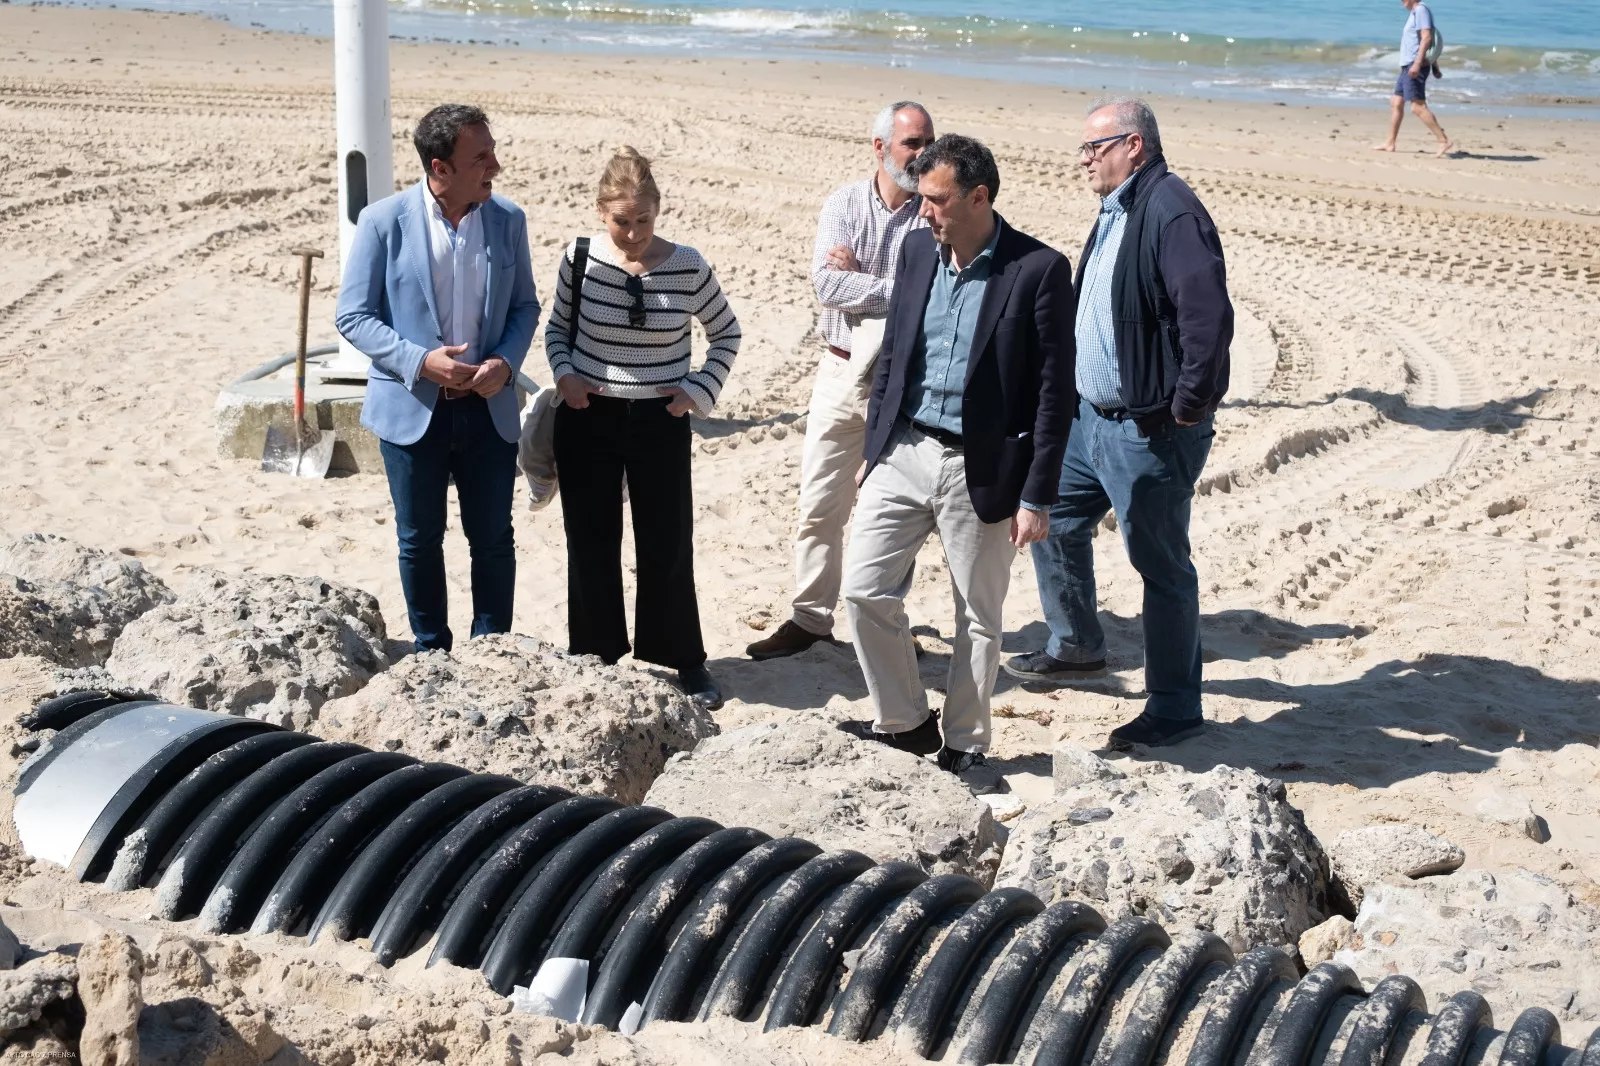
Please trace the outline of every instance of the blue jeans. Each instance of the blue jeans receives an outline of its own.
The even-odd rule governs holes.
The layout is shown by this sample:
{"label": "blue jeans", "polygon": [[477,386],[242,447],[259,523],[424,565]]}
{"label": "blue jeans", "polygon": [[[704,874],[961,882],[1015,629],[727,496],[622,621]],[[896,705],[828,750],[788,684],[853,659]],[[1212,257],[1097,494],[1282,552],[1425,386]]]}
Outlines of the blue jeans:
{"label": "blue jeans", "polygon": [[439,399],[424,437],[409,446],[380,442],[395,513],[400,575],[416,648],[450,650],[454,639],[448,625],[447,590],[443,542],[446,527],[447,489],[453,476],[459,498],[461,525],[470,546],[473,611],[472,636],[511,631],[516,567],[511,509],[516,475],[517,445],[504,440],[495,428],[484,398],[470,396],[455,400]]}
{"label": "blue jeans", "polygon": [[1188,531],[1194,486],[1209,452],[1214,432],[1211,416],[1188,428],[1169,421],[1144,438],[1133,420],[1115,421],[1101,417],[1087,401],[1081,401],[1064,457],[1057,503],[1051,508],[1049,535],[1032,548],[1042,608],[1052,634],[1046,649],[1051,656],[1069,662],[1090,662],[1106,657],[1105,635],[1097,616],[1092,540],[1094,527],[1113,509],[1131,562],[1144,580],[1143,620],[1148,714],[1169,719],[1200,718],[1201,657],[1197,576],[1191,562]]}

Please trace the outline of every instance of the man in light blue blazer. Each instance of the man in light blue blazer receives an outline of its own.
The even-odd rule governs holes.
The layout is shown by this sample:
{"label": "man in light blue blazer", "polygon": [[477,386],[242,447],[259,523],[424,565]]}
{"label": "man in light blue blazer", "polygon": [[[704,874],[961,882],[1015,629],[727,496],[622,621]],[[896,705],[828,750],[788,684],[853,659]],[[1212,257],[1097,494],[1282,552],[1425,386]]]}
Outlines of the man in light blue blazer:
{"label": "man in light blue blazer", "polygon": [[348,256],[335,321],[340,334],[371,360],[361,422],[379,437],[395,511],[401,580],[416,648],[450,650],[444,551],[448,483],[455,479],[462,525],[470,546],[474,636],[511,630],[516,566],[511,513],[520,418],[512,381],[532,341],[539,311],[523,211],[491,190],[499,167],[486,115],[476,107],[451,104],[435,108],[419,121],[413,139],[426,174],[416,186],[364,208]]}

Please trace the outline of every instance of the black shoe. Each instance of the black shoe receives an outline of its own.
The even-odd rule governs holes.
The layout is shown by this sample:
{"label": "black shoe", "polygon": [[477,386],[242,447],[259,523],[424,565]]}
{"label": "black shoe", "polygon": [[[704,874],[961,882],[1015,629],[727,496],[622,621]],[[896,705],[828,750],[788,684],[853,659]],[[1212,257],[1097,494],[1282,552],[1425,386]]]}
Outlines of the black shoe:
{"label": "black shoe", "polygon": [[719,709],[723,704],[722,694],[705,665],[678,670],[679,685],[694,702],[707,711]]}
{"label": "black shoe", "polygon": [[1116,751],[1126,751],[1136,745],[1147,747],[1159,747],[1171,745],[1199,735],[1203,731],[1204,721],[1200,718],[1173,719],[1159,717],[1143,712],[1134,720],[1116,728],[1109,735],[1107,747]]}
{"label": "black shoe", "polygon": [[880,732],[873,727],[873,723],[864,721],[847,721],[839,723],[837,728],[860,740],[870,740],[920,756],[932,754],[941,750],[943,742],[936,715],[932,714],[919,726],[896,733]]}
{"label": "black shoe", "polygon": [[982,753],[964,752],[944,746],[939,752],[937,761],[940,768],[954,774],[958,774],[987,765],[986,756]]}
{"label": "black shoe", "polygon": [[818,635],[805,630],[792,620],[787,620],[775,631],[766,637],[749,645],[745,653],[751,658],[758,661],[784,657],[799,653],[820,642],[832,642],[831,635]]}
{"label": "black shoe", "polygon": [[1103,658],[1089,663],[1072,663],[1057,659],[1044,650],[1015,656],[1002,664],[1006,673],[1021,680],[1054,682],[1078,680],[1096,675],[1105,670],[1107,661]]}

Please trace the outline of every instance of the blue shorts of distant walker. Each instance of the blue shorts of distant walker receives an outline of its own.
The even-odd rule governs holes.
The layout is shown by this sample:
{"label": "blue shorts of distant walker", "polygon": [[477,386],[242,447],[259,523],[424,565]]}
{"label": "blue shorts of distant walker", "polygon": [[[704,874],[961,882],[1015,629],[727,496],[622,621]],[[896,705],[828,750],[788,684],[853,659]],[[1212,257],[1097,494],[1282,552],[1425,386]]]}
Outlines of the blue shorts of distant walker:
{"label": "blue shorts of distant walker", "polygon": [[1426,68],[1418,75],[1412,76],[1409,66],[1401,68],[1394,90],[1393,95],[1400,97],[1407,101],[1426,102],[1426,85],[1430,71]]}

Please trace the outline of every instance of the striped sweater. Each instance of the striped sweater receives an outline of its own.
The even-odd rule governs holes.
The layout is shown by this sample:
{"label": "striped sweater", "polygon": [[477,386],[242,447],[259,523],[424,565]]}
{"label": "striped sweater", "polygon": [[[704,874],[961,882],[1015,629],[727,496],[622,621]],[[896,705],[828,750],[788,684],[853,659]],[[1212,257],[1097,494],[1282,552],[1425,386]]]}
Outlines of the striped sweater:
{"label": "striped sweater", "polygon": [[[583,281],[575,343],[568,340],[572,264],[575,243],[568,246],[560,264],[555,300],[546,325],[545,349],[555,381],[572,372],[603,387],[605,395],[627,399],[657,398],[659,386],[682,386],[702,416],[709,414],[728,378],[741,341],[740,326],[708,263],[697,250],[681,244],[656,268],[642,275],[647,316],[644,327],[634,328],[629,321],[630,298],[625,289],[627,273],[614,261],[608,239],[601,235],[591,239],[590,256]],[[700,370],[691,370],[691,316],[699,320],[707,333],[708,348]]]}

